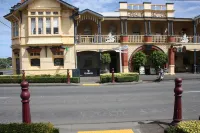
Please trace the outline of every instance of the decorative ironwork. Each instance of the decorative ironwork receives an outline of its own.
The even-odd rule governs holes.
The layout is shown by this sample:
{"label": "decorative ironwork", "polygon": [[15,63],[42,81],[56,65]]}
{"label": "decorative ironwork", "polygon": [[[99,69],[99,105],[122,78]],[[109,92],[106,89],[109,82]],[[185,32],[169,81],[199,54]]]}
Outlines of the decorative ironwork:
{"label": "decorative ironwork", "polygon": [[144,15],[144,13],[142,12],[128,12],[128,16],[133,17],[143,17]]}
{"label": "decorative ironwork", "polygon": [[152,12],[152,17],[166,17],[166,15],[167,17],[166,12]]}

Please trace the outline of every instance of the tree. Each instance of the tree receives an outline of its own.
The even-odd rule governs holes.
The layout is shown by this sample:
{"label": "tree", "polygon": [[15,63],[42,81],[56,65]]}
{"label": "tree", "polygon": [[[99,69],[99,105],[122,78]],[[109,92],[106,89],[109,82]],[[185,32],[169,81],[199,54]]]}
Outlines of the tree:
{"label": "tree", "polygon": [[103,53],[101,56],[101,61],[103,65],[104,69],[106,73],[110,71],[108,69],[110,62],[111,64],[111,57],[109,53]]}
{"label": "tree", "polygon": [[134,69],[138,71],[140,66],[144,66],[145,65],[147,61],[147,57],[146,54],[140,51],[141,52],[137,52],[134,56],[132,60],[134,67]]}
{"label": "tree", "polygon": [[0,58],[0,69],[5,69],[10,67],[12,63],[12,61],[8,59],[4,58]]}
{"label": "tree", "polygon": [[167,63],[168,59],[168,58],[167,54],[164,53],[160,51],[154,51],[150,56],[150,60],[151,60],[155,68],[158,69],[159,66],[162,67]]}

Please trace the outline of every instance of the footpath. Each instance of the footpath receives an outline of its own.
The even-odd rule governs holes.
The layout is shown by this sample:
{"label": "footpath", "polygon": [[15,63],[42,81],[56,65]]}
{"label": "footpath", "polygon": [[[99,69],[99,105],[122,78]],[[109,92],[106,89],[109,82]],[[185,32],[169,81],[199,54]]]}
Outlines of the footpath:
{"label": "footpath", "polygon": [[80,124],[62,125],[55,125],[55,127],[59,128],[60,132],[61,133],[164,133],[166,128],[168,127],[171,121],[170,120],[166,120],[164,121],[150,121],[136,122],[132,122],[114,123],[107,123],[89,124]]}

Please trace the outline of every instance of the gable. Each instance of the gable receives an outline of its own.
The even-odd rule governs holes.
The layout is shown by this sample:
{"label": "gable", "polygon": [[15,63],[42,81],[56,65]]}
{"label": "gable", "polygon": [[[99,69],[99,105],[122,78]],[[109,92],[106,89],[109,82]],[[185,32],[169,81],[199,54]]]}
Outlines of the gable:
{"label": "gable", "polygon": [[[38,9],[53,8],[60,8],[60,3],[56,0],[35,0],[30,4],[29,3],[28,8],[31,9]],[[48,1],[48,5],[47,3]]]}

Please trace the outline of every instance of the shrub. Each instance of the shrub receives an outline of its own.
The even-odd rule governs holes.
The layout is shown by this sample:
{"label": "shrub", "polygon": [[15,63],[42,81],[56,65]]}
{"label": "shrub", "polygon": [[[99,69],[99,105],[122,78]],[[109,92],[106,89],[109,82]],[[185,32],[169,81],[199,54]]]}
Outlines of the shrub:
{"label": "shrub", "polygon": [[140,65],[141,66],[144,66],[145,65],[147,61],[147,57],[146,54],[140,51],[141,52],[137,52],[132,59],[132,60],[134,67],[135,70],[139,70]]}
{"label": "shrub", "polygon": [[[115,73],[114,76],[116,82],[128,82],[139,81],[139,74],[137,73]],[[100,81],[101,83],[105,83],[112,82],[112,74],[110,73],[108,74],[101,74],[100,77]]]}
{"label": "shrub", "polygon": [[200,132],[200,121],[182,121],[184,122],[180,122],[177,126],[173,127],[172,126],[167,129],[167,133],[191,133]]}
{"label": "shrub", "polygon": [[[26,80],[30,83],[66,83],[67,81],[67,76],[65,75],[57,75],[53,76],[47,75],[37,75],[35,76],[26,76]],[[0,84],[7,83],[21,83],[22,79],[22,77],[20,76],[0,76]],[[71,83],[80,83],[80,78],[78,77],[74,77],[70,78]]]}
{"label": "shrub", "polygon": [[59,133],[59,129],[52,127],[54,126],[50,123],[40,123],[24,124],[13,123],[9,124],[0,124],[0,133]]}

